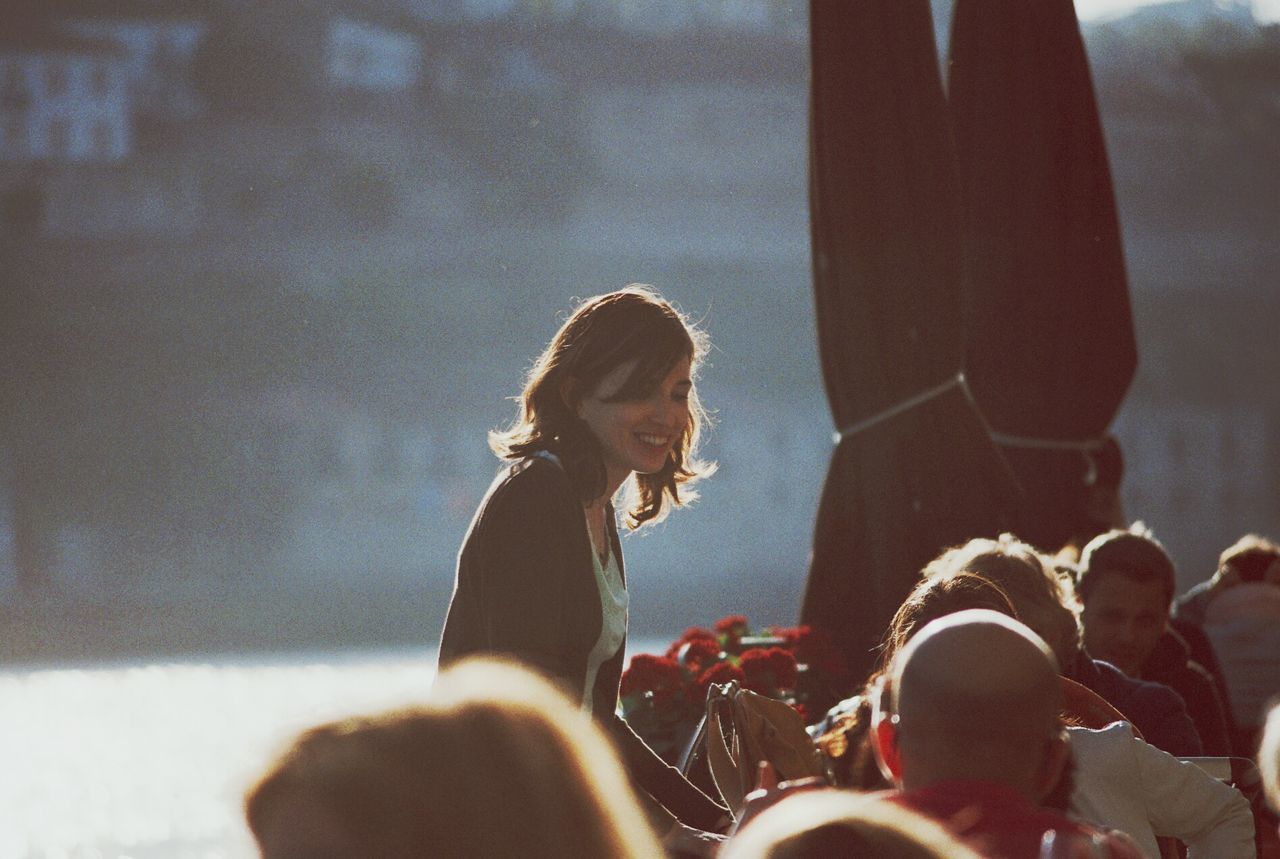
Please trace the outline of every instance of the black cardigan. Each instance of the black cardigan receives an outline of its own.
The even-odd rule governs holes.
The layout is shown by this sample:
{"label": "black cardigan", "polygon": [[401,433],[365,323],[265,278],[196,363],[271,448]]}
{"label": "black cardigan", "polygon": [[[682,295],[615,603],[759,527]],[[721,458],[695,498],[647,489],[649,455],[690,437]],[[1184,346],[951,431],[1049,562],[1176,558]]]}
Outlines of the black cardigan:
{"label": "black cardigan", "polygon": [[[598,585],[591,557],[592,548],[581,503],[567,475],[555,462],[532,456],[500,471],[473,518],[459,554],[454,589],[439,649],[440,666],[472,653],[501,653],[511,656],[557,680],[574,701],[581,700],[589,655],[599,636],[603,621]],[[625,647],[625,639],[617,654],[599,667],[592,692],[592,712],[611,736],[635,782],[682,822],[703,830],[713,830],[726,811],[656,755],[615,712]],[[612,507],[605,515],[609,538],[625,584],[625,570]]]}

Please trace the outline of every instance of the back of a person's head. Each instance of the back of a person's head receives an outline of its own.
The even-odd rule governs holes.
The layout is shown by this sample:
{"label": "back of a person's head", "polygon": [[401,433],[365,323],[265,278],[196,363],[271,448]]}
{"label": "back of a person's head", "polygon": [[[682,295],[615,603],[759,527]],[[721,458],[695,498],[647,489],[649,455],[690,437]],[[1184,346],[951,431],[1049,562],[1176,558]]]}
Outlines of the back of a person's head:
{"label": "back of a person's head", "polygon": [[245,815],[266,859],[316,837],[304,829],[308,820],[323,817],[344,849],[330,847],[325,856],[344,857],[489,856],[556,857],[573,855],[615,857],[648,856],[660,851],[610,744],[590,718],[563,698],[548,682],[519,667],[490,660],[466,660],[442,672],[426,705],[322,725],[303,733],[247,794]]}
{"label": "back of a person's head", "polygon": [[996,584],[1008,598],[1018,619],[1049,644],[1060,662],[1067,664],[1080,646],[1080,632],[1076,613],[1078,608],[1070,581],[1054,569],[1035,547],[1007,533],[996,539],[977,538],[945,551],[926,566],[922,573],[925,579],[965,572],[976,574]]}
{"label": "back of a person's head", "polygon": [[1257,534],[1247,534],[1221,553],[1218,566],[1231,568],[1242,582],[1262,582],[1270,565],[1280,558],[1280,545]]}
{"label": "back of a person's head", "polygon": [[1008,596],[998,584],[979,574],[965,571],[945,571],[922,579],[914,588],[897,610],[891,622],[882,646],[881,665],[886,667],[897,653],[916,632],[932,621],[956,612],[969,609],[987,609],[1016,618],[1018,614]]}
{"label": "back of a person's head", "polygon": [[[980,609],[954,613],[924,626],[896,656],[890,674],[892,709],[897,718],[897,733],[904,785],[910,788],[941,779],[971,779],[999,781],[1029,793],[1047,789],[1053,780],[1040,784],[1048,741],[1061,737],[1060,713],[1062,694],[1056,661],[1047,644],[1021,622],[997,612]],[[912,770],[923,775],[910,785]]]}
{"label": "back of a person's head", "polygon": [[1140,583],[1154,582],[1161,586],[1167,603],[1171,603],[1176,590],[1176,571],[1172,560],[1164,548],[1146,527],[1139,523],[1127,530],[1113,530],[1095,537],[1083,548],[1078,565],[1077,589],[1081,598],[1086,602],[1102,577],[1110,575],[1123,576]]}
{"label": "back of a person's head", "polygon": [[1272,706],[1265,720],[1257,759],[1263,782],[1263,788],[1273,811],[1280,815],[1280,700],[1277,700]]}
{"label": "back of a person's head", "polygon": [[829,859],[834,856],[855,859],[977,859],[977,855],[958,842],[938,824],[920,815],[879,799],[847,791],[825,790],[799,793],[784,799],[762,813],[728,841],[718,854],[719,859]]}

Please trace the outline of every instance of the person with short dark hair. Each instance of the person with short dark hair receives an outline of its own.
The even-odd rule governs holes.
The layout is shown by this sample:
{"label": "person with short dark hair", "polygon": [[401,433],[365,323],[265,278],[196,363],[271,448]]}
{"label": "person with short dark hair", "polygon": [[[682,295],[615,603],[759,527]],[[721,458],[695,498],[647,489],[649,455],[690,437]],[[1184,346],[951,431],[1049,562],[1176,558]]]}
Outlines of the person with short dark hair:
{"label": "person with short dark hair", "polygon": [[1243,536],[1220,554],[1218,565],[1213,576],[1193,587],[1175,601],[1174,615],[1197,624],[1204,624],[1208,606],[1214,598],[1238,584],[1268,582],[1280,585],[1280,544],[1257,534],[1251,533]]}
{"label": "person with short dark hair", "polygon": [[1232,755],[1230,722],[1224,696],[1207,669],[1191,660],[1189,646],[1169,625],[1170,610],[1176,590],[1176,566],[1162,545],[1141,525],[1127,530],[1113,530],[1094,538],[1084,547],[1078,564],[1076,590],[1081,602],[1084,643],[1090,655],[1118,667],[1131,677],[1160,683],[1176,691],[1183,700],[1204,746],[1204,753],[1211,756]]}

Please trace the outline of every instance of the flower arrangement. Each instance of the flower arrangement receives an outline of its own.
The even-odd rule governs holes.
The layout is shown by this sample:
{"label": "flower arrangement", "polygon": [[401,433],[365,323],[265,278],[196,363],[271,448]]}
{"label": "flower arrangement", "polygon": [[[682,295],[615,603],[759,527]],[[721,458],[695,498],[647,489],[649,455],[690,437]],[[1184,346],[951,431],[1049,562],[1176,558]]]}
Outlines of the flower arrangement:
{"label": "flower arrangement", "polygon": [[731,615],[717,622],[712,630],[699,627],[688,628],[663,654],[635,654],[621,677],[620,698],[622,711],[630,726],[668,761],[675,764],[703,715],[709,686],[735,679],[742,687],[793,705],[806,720],[819,718],[842,694],[848,678],[842,657],[826,638],[809,627],[769,627],[762,633],[753,633],[745,616]]}

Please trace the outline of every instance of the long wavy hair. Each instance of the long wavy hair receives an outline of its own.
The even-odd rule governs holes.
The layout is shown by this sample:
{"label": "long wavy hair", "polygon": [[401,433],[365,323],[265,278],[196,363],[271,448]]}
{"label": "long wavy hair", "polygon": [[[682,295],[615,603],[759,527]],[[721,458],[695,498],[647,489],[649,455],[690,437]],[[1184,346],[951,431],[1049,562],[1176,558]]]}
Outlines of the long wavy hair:
{"label": "long wavy hair", "polygon": [[[689,357],[694,375],[709,346],[707,335],[648,285],[631,284],[622,289],[587,299],[576,307],[528,372],[516,419],[508,428],[489,433],[490,448],[503,459],[519,459],[543,450],[557,455],[585,504],[606,492],[606,470],[599,441],[578,414],[566,391],[590,392],[617,367],[634,362],[628,378],[610,401],[624,401],[649,395],[681,359]],[[689,393],[689,420],[661,470],[651,474],[637,474],[627,484],[625,525],[632,530],[664,518],[670,506],[680,506],[697,498],[691,484],[713,472],[715,465],[697,458],[700,430],[709,420],[693,387]]]}

